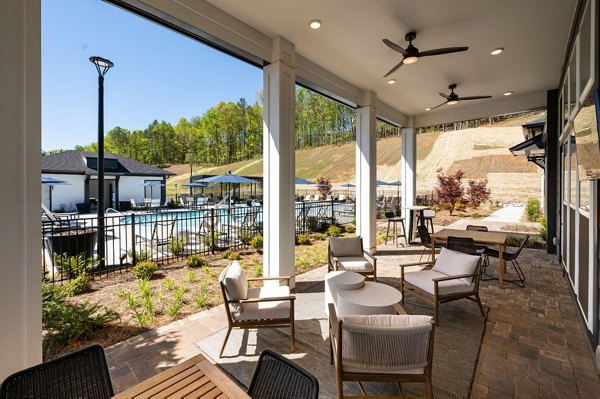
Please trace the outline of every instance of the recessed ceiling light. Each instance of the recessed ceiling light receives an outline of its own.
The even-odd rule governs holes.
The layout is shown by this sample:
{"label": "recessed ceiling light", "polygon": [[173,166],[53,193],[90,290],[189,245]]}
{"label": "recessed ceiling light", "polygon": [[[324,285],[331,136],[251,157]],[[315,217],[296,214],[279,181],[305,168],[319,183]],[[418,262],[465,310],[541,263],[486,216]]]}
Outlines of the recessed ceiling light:
{"label": "recessed ceiling light", "polygon": [[426,111],[430,111],[431,109],[431,107],[429,107],[424,110]]}
{"label": "recessed ceiling light", "polygon": [[509,96],[513,94],[513,91],[508,91],[504,93],[504,96]]}
{"label": "recessed ceiling light", "polygon": [[321,21],[317,19],[315,19],[310,21],[309,26],[313,29],[319,29],[321,26]]}
{"label": "recessed ceiling light", "polygon": [[497,55],[503,52],[504,50],[505,49],[501,47],[496,49],[491,52],[492,55]]}
{"label": "recessed ceiling light", "polygon": [[391,79],[386,82],[391,85],[396,83],[396,79]]}

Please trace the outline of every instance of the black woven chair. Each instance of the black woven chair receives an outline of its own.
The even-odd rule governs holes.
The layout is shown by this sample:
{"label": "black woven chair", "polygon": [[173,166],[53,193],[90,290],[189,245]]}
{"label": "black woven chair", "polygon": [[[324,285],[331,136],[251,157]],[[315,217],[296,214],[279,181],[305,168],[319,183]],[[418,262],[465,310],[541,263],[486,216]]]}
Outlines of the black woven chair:
{"label": "black woven chair", "polygon": [[[525,287],[525,283],[526,279],[524,274],[517,259],[523,249],[530,238],[530,235],[526,235],[524,239],[518,249],[513,253],[502,251],[504,261],[510,261],[518,276],[518,280],[511,280],[503,279],[504,282],[509,282],[522,287]],[[484,261],[482,271],[483,275],[486,271],[487,267],[489,264],[489,257],[499,258],[499,251],[495,249],[491,248],[487,248],[484,252]],[[498,279],[492,276],[491,278],[483,279],[481,280]]]}
{"label": "black woven chair", "polygon": [[319,388],[317,379],[307,371],[272,350],[266,349],[261,353],[248,390],[248,395],[254,399],[318,399]]}
{"label": "black woven chair", "polygon": [[40,399],[44,398],[63,399],[83,398],[88,399],[100,399],[111,398],[114,394],[103,348],[99,345],[95,344],[13,374],[6,378],[0,387],[0,399]]}
{"label": "black woven chair", "polygon": [[476,247],[472,238],[464,237],[459,237],[449,236],[447,240],[446,247],[447,249],[460,252],[471,255],[478,255]]}
{"label": "black woven chair", "polygon": [[[432,242],[430,232],[429,234],[428,228],[424,225],[417,225],[417,229],[421,243],[424,247],[424,248],[419,259],[419,263],[427,250],[432,251],[432,245],[431,247]],[[441,243],[436,243],[434,248],[441,248],[446,246]]]}

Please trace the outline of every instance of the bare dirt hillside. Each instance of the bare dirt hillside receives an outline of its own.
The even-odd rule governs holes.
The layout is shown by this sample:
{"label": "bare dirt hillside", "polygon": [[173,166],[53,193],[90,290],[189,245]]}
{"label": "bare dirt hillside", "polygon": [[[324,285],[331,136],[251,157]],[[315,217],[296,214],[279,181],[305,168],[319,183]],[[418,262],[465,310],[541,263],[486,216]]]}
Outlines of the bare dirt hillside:
{"label": "bare dirt hillside", "polygon": [[[507,148],[524,141],[521,126],[513,127],[496,125],[492,127],[482,127],[442,133],[426,133],[417,135],[417,189],[420,194],[430,194],[436,184],[438,169],[448,174],[462,168],[468,179],[487,179],[494,200],[505,202],[511,201],[522,202],[529,196],[540,196],[541,170],[523,157],[514,157]],[[355,178],[356,146],[351,143],[340,146],[332,146],[296,151],[296,176],[313,181],[320,177],[328,178],[334,183],[354,182]],[[395,181],[401,178],[401,138],[395,137],[377,141],[377,179],[385,181]],[[193,174],[220,174],[228,171],[245,176],[262,176],[263,164],[261,158],[210,168],[194,167]],[[179,175],[169,179],[170,192],[174,190],[174,183],[182,184],[189,181],[189,165],[173,165],[169,170]]]}

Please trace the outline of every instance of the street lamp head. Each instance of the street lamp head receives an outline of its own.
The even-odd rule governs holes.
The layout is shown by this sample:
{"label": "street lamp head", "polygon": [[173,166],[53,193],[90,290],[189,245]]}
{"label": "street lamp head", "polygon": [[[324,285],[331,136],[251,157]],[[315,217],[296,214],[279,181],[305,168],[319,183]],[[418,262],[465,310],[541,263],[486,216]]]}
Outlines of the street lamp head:
{"label": "street lamp head", "polygon": [[91,62],[95,65],[98,72],[100,76],[104,76],[110,68],[111,68],[115,65],[109,60],[101,57],[95,56],[89,58],[90,62]]}

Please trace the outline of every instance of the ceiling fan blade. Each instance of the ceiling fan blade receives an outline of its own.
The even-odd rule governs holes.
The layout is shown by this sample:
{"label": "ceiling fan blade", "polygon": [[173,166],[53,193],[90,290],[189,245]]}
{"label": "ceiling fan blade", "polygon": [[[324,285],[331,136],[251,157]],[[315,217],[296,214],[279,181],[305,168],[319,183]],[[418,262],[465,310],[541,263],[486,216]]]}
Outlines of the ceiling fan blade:
{"label": "ceiling fan blade", "polygon": [[383,39],[383,42],[390,48],[400,53],[405,56],[408,54],[406,50],[398,45],[387,39]]}
{"label": "ceiling fan blade", "polygon": [[472,100],[483,99],[490,98],[493,96],[469,96],[467,97],[460,97],[459,100]]}
{"label": "ceiling fan blade", "polygon": [[394,67],[385,75],[384,74],[384,78],[387,77],[393,73],[403,65],[405,63],[402,61],[399,63]]}
{"label": "ceiling fan blade", "polygon": [[446,54],[465,51],[468,50],[468,47],[451,47],[447,48],[442,48],[430,50],[419,52],[418,57],[432,56]]}
{"label": "ceiling fan blade", "polygon": [[434,110],[446,104],[448,101],[447,101],[443,103],[438,105],[438,106],[432,108],[429,110]]}
{"label": "ceiling fan blade", "polygon": [[443,93],[439,92],[438,94],[444,98],[448,100],[450,100],[450,99],[449,95],[447,95]]}

